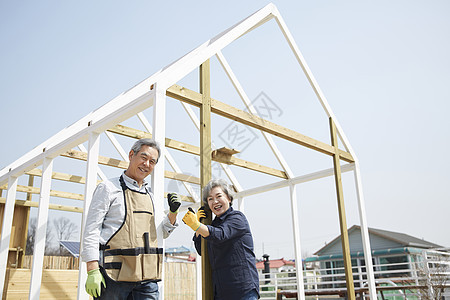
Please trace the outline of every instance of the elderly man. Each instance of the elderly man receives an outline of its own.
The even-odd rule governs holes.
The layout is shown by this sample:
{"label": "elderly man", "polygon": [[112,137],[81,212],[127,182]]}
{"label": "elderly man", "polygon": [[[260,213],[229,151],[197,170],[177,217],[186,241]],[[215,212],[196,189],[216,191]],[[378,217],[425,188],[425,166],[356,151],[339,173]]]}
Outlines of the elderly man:
{"label": "elderly man", "polygon": [[[120,177],[110,179],[99,184],[94,192],[87,218],[83,239],[82,258],[87,264],[88,277],[86,283],[86,292],[96,299],[124,299],[131,298],[135,300],[148,299],[158,299],[159,295],[157,282],[161,280],[162,262],[163,264],[162,250],[157,243],[157,229],[155,223],[154,201],[152,192],[145,179],[153,170],[161,154],[158,144],[153,139],[140,139],[133,146],[129,153],[129,166]],[[177,193],[168,194],[169,213],[165,216],[158,229],[162,230],[163,238],[167,238],[178,225],[176,219],[181,202]]]}

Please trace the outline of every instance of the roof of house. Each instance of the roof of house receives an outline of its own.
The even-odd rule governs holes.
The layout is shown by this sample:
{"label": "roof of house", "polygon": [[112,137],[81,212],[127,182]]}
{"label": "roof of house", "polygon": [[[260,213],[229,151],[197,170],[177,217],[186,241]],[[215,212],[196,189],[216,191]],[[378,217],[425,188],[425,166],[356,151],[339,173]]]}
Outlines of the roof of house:
{"label": "roof of house", "polygon": [[[402,245],[402,247],[412,247],[428,249],[433,248],[441,248],[442,246],[411,236],[407,234],[396,232],[378,229],[372,228],[368,228],[369,235],[375,235],[385,239],[393,241]],[[316,252],[315,255],[321,255],[326,249],[330,247],[336,243],[340,242],[340,234],[330,242]],[[349,234],[357,230],[360,231],[361,229],[359,225],[354,225],[348,229],[348,234]]]}
{"label": "roof of house", "polygon": [[167,248],[165,251],[166,254],[176,254],[185,253],[189,254],[191,251],[190,249],[184,246],[179,246],[181,247],[177,247]]}
{"label": "roof of house", "polygon": [[78,241],[60,241],[60,245],[61,245],[66,249],[68,250],[71,255],[75,257],[79,257],[80,249],[80,242]]}
{"label": "roof of house", "polygon": [[[286,265],[296,266],[294,261],[285,260],[284,258],[280,258],[282,259],[270,260],[269,261],[270,268],[276,268],[276,269]],[[264,261],[261,261],[256,263],[256,268],[259,269],[264,269]]]}

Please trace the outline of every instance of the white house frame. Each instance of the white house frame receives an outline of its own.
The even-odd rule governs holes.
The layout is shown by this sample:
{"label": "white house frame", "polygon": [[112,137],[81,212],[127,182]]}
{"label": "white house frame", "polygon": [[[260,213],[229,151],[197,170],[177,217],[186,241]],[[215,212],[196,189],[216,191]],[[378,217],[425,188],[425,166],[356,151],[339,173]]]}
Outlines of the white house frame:
{"label": "white house frame", "polygon": [[[199,128],[199,121],[187,103],[202,106],[193,100],[197,95],[187,95],[192,91],[176,86],[177,82],[215,55],[251,114],[255,114],[248,97],[222,54],[221,50],[237,39],[274,18],[322,106],[331,121],[331,125],[346,150],[338,149],[337,138],[332,146],[322,143],[317,146],[316,141],[272,123],[270,131],[264,124],[261,128],[251,122],[250,114],[237,110],[240,115],[235,120],[248,120],[247,125],[260,129],[286,175],[284,180],[244,191],[226,163],[221,164],[238,192],[239,208],[243,209],[244,197],[284,187],[290,187],[291,208],[296,262],[302,262],[296,190],[298,184],[349,171],[353,171],[355,179],[363,244],[368,275],[369,292],[371,299],[376,299],[376,293],[360,172],[359,162],[350,144],[311,72],[279,12],[273,4],[269,4],[245,19],[221,33],[166,67],[55,135],[0,171],[0,186],[7,184],[7,192],[0,247],[0,290],[3,290],[14,207],[16,196],[18,178],[27,172],[42,165],[42,176],[40,192],[36,238],[29,295],[29,299],[38,299],[42,277],[42,269],[49,204],[53,162],[55,158],[88,141],[86,173],[84,212],[88,209],[92,195],[97,183],[98,170],[100,145],[99,138],[100,134],[105,133],[125,160],[127,155],[115,138],[107,130],[135,115],[139,117],[145,127],[160,144],[164,154],[155,169],[152,178],[152,186],[156,199],[164,199],[165,159],[169,162],[176,173],[182,173],[175,161],[165,149],[166,96],[181,100],[194,123]],[[335,157],[335,168],[295,177],[271,136],[272,134]],[[85,263],[80,264],[78,299],[88,299],[83,287],[86,278]],[[304,299],[303,281],[301,268],[297,268],[297,282],[299,298]],[[153,106],[153,127],[146,119],[142,111]],[[164,209],[163,201],[156,201],[155,209],[159,214],[156,221],[161,220]],[[200,198],[187,184],[186,187],[196,203]],[[226,117],[228,107],[224,107],[221,113]],[[85,213],[82,215],[82,231],[85,223]],[[340,159],[350,162],[341,166]]]}

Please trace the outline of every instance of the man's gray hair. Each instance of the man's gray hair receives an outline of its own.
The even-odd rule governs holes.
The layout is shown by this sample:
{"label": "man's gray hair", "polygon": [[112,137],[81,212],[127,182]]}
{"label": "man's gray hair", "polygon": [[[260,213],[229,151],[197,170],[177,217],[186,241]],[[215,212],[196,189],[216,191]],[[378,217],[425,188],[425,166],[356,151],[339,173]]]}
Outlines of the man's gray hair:
{"label": "man's gray hair", "polygon": [[158,152],[158,157],[157,161],[158,161],[161,154],[161,152],[159,144],[153,139],[147,138],[143,138],[145,139],[140,139],[134,143],[134,144],[131,149],[135,156],[141,149],[143,145],[148,146],[157,150]]}
{"label": "man's gray hair", "polygon": [[216,187],[220,187],[223,191],[228,197],[231,205],[234,197],[234,192],[232,188],[225,180],[221,179],[213,179],[209,181],[207,185],[203,188],[202,199],[204,205],[208,206],[208,202],[207,199],[211,190]]}

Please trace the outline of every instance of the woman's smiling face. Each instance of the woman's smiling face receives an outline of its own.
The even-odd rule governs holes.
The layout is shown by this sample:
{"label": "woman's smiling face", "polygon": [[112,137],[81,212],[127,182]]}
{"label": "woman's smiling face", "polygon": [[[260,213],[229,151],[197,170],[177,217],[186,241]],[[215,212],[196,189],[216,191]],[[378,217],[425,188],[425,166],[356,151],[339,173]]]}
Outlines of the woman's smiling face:
{"label": "woman's smiling face", "polygon": [[220,217],[220,216],[228,210],[230,206],[230,201],[227,195],[223,191],[221,187],[218,186],[211,189],[207,198],[208,205],[211,210],[215,215]]}

